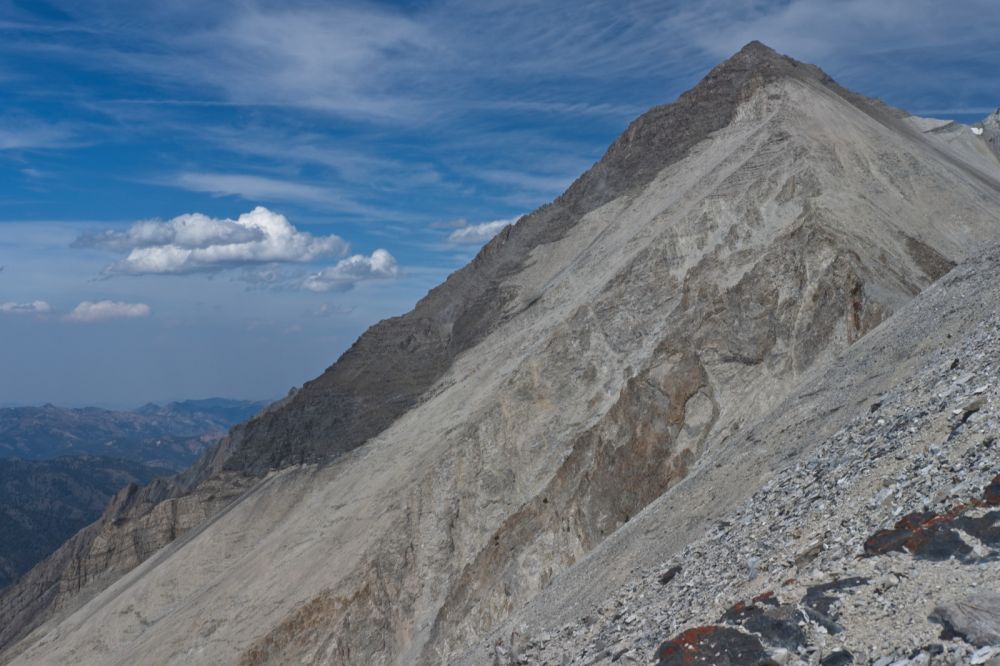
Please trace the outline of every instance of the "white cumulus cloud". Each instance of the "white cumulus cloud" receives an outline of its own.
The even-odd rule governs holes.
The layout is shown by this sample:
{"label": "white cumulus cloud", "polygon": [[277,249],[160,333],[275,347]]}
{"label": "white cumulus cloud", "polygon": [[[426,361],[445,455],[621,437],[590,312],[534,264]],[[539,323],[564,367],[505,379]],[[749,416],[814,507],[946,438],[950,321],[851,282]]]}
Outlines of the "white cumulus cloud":
{"label": "white cumulus cloud", "polygon": [[28,303],[24,303],[10,302],[0,303],[0,313],[7,314],[46,314],[51,312],[51,306],[45,301],[38,300]]}
{"label": "white cumulus cloud", "polygon": [[95,301],[84,301],[77,305],[71,313],[65,316],[67,320],[78,322],[92,322],[117,318],[137,318],[148,317],[151,313],[151,308],[147,304],[118,302],[109,300]]}
{"label": "white cumulus cloud", "polygon": [[399,267],[394,257],[387,251],[383,249],[376,249],[369,258],[363,255],[354,255],[340,261],[335,265],[307,277],[301,285],[306,289],[318,292],[324,292],[333,290],[340,291],[350,289],[355,283],[368,280],[391,278],[396,277],[399,273]]}
{"label": "white cumulus cloud", "polygon": [[516,222],[520,216],[512,218],[496,220],[473,225],[464,226],[453,231],[448,238],[450,242],[460,244],[483,244],[491,239],[505,227]]}
{"label": "white cumulus cloud", "polygon": [[346,254],[349,244],[337,235],[317,236],[299,231],[282,215],[260,206],[234,220],[212,218],[199,213],[185,214],[166,221],[152,220],[138,222],[124,231],[109,231],[81,236],[74,244],[78,247],[98,247],[127,253],[126,257],[106,268],[107,274],[174,274],[217,270],[250,264],[314,261],[322,256]]}

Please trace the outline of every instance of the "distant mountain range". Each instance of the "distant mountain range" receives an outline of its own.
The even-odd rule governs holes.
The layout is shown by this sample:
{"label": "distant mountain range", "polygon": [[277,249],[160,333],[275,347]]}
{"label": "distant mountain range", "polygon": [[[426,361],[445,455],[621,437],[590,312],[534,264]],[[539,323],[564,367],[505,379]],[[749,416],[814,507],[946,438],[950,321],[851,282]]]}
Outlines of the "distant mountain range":
{"label": "distant mountain range", "polygon": [[192,463],[203,450],[214,443],[234,425],[247,419],[262,409],[268,402],[212,398],[201,400],[189,400],[159,405],[151,403],[132,411],[115,411],[97,408],[61,408],[49,404],[39,407],[17,407],[0,409],[0,458],[19,458],[27,460],[41,460],[82,454],[127,460],[152,466],[180,470]]}

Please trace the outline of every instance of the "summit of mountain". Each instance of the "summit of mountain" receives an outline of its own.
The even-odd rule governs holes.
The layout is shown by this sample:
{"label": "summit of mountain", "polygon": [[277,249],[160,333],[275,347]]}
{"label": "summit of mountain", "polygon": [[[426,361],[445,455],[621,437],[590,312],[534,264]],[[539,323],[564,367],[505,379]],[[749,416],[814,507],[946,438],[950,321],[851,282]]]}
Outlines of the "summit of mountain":
{"label": "summit of mountain", "polygon": [[535,296],[520,298],[504,280],[524,268],[534,247],[559,241],[583,216],[619,197],[646,187],[661,171],[685,158],[698,143],[732,123],[743,103],[768,84],[787,77],[834,92],[871,115],[888,120],[903,114],[880,103],[846,91],[816,66],[800,63],[754,40],[714,69],[697,85],[674,102],[655,107],[632,122],[600,159],[553,202],[527,215],[486,244],[475,259],[423,298],[409,314],[375,324],[328,370],[302,387],[284,406],[234,432],[227,446],[225,468],[259,474],[291,464],[329,460],[365,442],[414,405],[425,391],[446,372],[455,357],[470,348],[525,306]]}
{"label": "summit of mountain", "polygon": [[[0,642],[13,643],[3,657],[16,663],[125,663],[139,659],[160,663],[464,663],[461,656],[606,542],[632,558],[630,544],[617,539],[659,497],[671,521],[664,553],[677,552],[697,538],[706,502],[735,507],[764,481],[739,467],[748,455],[810,446],[779,430],[750,440],[740,434],[779,411],[808,378],[835,376],[838,358],[874,329],[892,325],[894,314],[1000,231],[1000,164],[981,137],[962,125],[948,130],[844,89],[819,70],[752,42],[676,100],[641,115],[563,195],[500,232],[475,258],[403,315],[376,324],[318,378],[233,430],[219,446],[178,477],[120,494],[101,520],[80,534],[0,597]],[[725,488],[686,482],[724,478]]]}

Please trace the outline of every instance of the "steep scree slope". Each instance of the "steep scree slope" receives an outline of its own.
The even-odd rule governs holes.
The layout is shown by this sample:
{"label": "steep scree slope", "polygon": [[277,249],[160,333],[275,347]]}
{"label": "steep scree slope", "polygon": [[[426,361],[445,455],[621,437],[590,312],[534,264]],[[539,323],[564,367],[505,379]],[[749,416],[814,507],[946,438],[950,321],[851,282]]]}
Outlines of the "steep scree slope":
{"label": "steep scree slope", "polygon": [[[1000,574],[1000,275],[1000,245],[993,245],[949,274],[843,355],[835,366],[808,379],[782,405],[738,436],[736,464],[707,464],[665,494],[498,630],[456,663],[674,664],[685,663],[753,663],[749,655],[782,663],[829,664],[874,663],[909,665],[984,663],[1000,653],[1000,601],[991,593]],[[675,535],[689,528],[684,523],[696,524],[705,534],[682,548]],[[608,571],[622,571],[617,580],[608,581]]]}

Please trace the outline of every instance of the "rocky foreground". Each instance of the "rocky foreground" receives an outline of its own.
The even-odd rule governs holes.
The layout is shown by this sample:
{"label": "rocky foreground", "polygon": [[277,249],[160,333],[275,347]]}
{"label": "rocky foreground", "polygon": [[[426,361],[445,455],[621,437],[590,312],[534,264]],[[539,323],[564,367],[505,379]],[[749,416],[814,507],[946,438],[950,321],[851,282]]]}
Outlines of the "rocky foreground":
{"label": "rocky foreground", "polygon": [[[831,436],[814,442],[803,436],[787,466],[773,474],[753,496],[713,525],[707,535],[672,556],[636,572],[604,602],[580,609],[578,620],[542,630],[519,624],[469,659],[500,664],[799,664],[846,665],[1000,664],[1000,245],[960,267],[898,314],[897,328],[882,327],[844,357],[845,374],[835,382],[850,392],[852,373],[857,373],[857,414]],[[902,356],[917,356],[916,371],[899,373],[879,357],[887,348]],[[864,377],[896,375],[887,391],[864,395],[873,384]]]}

